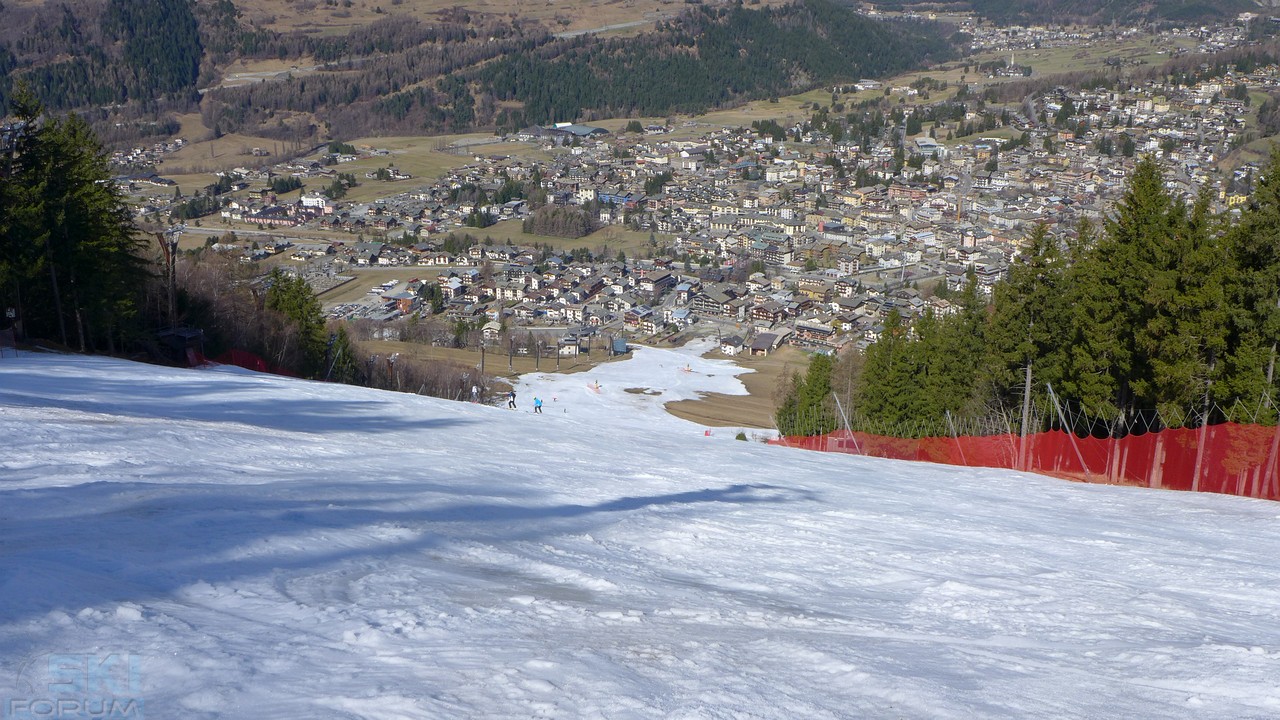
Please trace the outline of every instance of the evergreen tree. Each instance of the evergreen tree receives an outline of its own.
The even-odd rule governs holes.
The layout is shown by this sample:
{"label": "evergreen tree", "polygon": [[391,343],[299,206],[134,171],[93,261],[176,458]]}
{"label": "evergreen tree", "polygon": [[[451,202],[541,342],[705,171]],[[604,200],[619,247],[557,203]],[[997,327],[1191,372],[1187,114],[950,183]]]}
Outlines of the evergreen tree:
{"label": "evergreen tree", "polygon": [[329,367],[327,371],[327,379],[336,382],[346,384],[361,384],[361,378],[360,367],[345,326],[339,325],[332,338],[328,353],[329,357]]}
{"label": "evergreen tree", "polygon": [[25,89],[14,99],[15,117],[20,130],[5,159],[0,178],[0,231],[4,231],[0,254],[0,272],[9,281],[11,297],[23,311],[26,334],[57,338],[66,345],[74,343],[83,351],[97,347],[104,340],[109,351],[134,331],[140,292],[149,274],[139,254],[144,243],[132,233],[131,213],[111,182],[105,154],[85,121],[74,115],[64,118],[43,118],[41,107]]}
{"label": "evergreen tree", "polygon": [[949,411],[953,413],[963,412],[972,408],[986,350],[986,304],[979,294],[976,275],[970,268],[965,287],[958,299],[959,307],[955,314],[940,318],[940,330],[938,334],[938,355],[942,361],[934,360],[926,369],[927,411],[935,418]]}
{"label": "evergreen tree", "polygon": [[1225,233],[1224,244],[1230,272],[1227,276],[1224,290],[1229,311],[1227,348],[1223,359],[1222,382],[1215,394],[1218,399],[1239,398],[1252,407],[1264,399],[1270,419],[1275,417],[1275,369],[1277,344],[1280,340],[1280,148],[1273,147],[1268,168],[1257,181],[1254,191],[1238,222]]}
{"label": "evergreen tree", "polygon": [[803,389],[803,381],[798,372],[783,376],[778,393],[780,397],[775,415],[775,424],[779,432],[785,436],[795,436],[803,434],[800,416],[800,402]]}
{"label": "evergreen tree", "polygon": [[838,427],[831,388],[831,380],[834,364],[830,355],[818,354],[811,358],[809,367],[803,379],[796,373],[785,379],[785,389],[775,418],[779,431],[786,435],[814,436],[832,432]]}
{"label": "evergreen tree", "polygon": [[277,268],[269,276],[265,304],[265,309],[277,312],[287,320],[293,332],[281,334],[278,347],[271,349],[282,364],[294,366],[303,376],[315,376],[320,369],[325,355],[327,338],[321,306],[307,282],[301,278],[287,275]]}
{"label": "evergreen tree", "polygon": [[992,313],[986,327],[987,356],[986,373],[992,396],[1003,406],[1014,406],[1023,391],[1024,367],[1032,362],[1036,396],[1044,397],[1044,382],[1051,383],[1061,391],[1061,382],[1066,372],[1070,317],[1062,300],[1066,287],[1067,262],[1056,239],[1050,236],[1046,225],[1038,225],[1028,236],[1021,252],[1010,268],[1007,279],[995,287]]}
{"label": "evergreen tree", "polygon": [[1218,360],[1226,349],[1229,312],[1226,307],[1225,288],[1226,275],[1215,220],[1209,213],[1210,191],[1206,187],[1200,194],[1186,223],[1175,237],[1168,267],[1157,270],[1156,281],[1149,288],[1148,300],[1154,307],[1146,327],[1139,337],[1151,365],[1148,394],[1168,424],[1178,422],[1182,412],[1209,397]]}
{"label": "evergreen tree", "polygon": [[419,289],[418,294],[428,305],[431,314],[438,314],[443,311],[444,307],[443,293],[439,285],[435,283],[423,283]]}
{"label": "evergreen tree", "polygon": [[1095,408],[1108,417],[1117,411],[1154,406],[1159,400],[1152,369],[1152,348],[1159,342],[1152,336],[1160,324],[1151,324],[1167,302],[1164,297],[1173,281],[1176,238],[1188,230],[1185,208],[1173,200],[1164,187],[1162,175],[1154,159],[1149,156],[1140,161],[1113,215],[1105,221],[1104,232],[1082,261],[1074,264],[1075,317],[1074,378],[1080,383],[1078,399],[1088,408]]}
{"label": "evergreen tree", "polygon": [[23,297],[35,298],[30,289],[24,287],[35,265],[42,242],[30,236],[30,231],[38,226],[39,200],[39,189],[26,166],[33,154],[38,120],[41,113],[39,105],[30,92],[23,87],[13,99],[13,132],[8,146],[4,148],[3,164],[0,168],[0,286],[5,294],[5,306],[23,308]]}
{"label": "evergreen tree", "polygon": [[951,340],[948,336],[945,318],[940,318],[930,311],[918,318],[913,325],[914,336],[906,341],[906,356],[912,359],[914,382],[902,398],[900,409],[904,419],[918,419],[937,416],[949,409],[953,388],[950,381],[952,359],[946,353]]}
{"label": "evergreen tree", "polygon": [[919,374],[913,346],[908,339],[908,330],[897,310],[892,308],[887,315],[879,339],[867,348],[860,387],[856,393],[856,410],[861,415],[891,427],[901,425],[911,418],[911,410],[917,389],[916,378]]}

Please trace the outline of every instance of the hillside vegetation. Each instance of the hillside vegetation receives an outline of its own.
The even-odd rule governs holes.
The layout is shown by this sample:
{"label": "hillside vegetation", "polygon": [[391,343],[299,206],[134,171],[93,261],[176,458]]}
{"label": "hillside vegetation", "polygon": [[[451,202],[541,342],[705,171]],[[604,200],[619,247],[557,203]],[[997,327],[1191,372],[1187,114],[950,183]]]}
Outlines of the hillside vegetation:
{"label": "hillside vegetation", "polygon": [[584,107],[615,115],[659,115],[675,111],[694,113],[744,98],[785,94],[836,81],[891,74],[921,63],[949,59],[954,53],[937,26],[918,22],[879,22],[827,0],[807,0],[786,7],[751,10],[740,6],[700,9],[639,38],[562,44],[532,55],[507,57],[485,68],[478,76],[500,100],[520,100],[528,122],[571,119]]}
{"label": "hillside vegetation", "polygon": [[[248,23],[231,0],[196,3],[185,0],[81,0],[75,4],[0,6],[0,113],[7,113],[17,84],[26,83],[48,109],[84,111],[109,143],[177,132],[171,114],[198,111],[212,134],[241,133],[280,140],[449,132],[618,115],[649,115],[691,112],[813,88],[829,82],[889,74],[954,57],[949,28],[934,23],[873,19],[829,0],[805,0],[781,7],[697,7],[636,37],[606,39],[591,34],[557,39],[545,25],[517,16],[484,15],[457,7],[425,17],[387,15],[368,25],[333,35],[281,32]],[[269,82],[222,88],[222,72],[236,61],[296,63],[299,71]]]}
{"label": "hillside vegetation", "polygon": [[194,4],[185,0],[109,0],[98,2],[46,4],[41,8],[0,6],[0,110],[7,110],[17,80],[28,84],[48,108],[59,110],[91,105],[108,105],[135,101],[144,103],[188,95],[194,89],[199,73],[203,50]]}

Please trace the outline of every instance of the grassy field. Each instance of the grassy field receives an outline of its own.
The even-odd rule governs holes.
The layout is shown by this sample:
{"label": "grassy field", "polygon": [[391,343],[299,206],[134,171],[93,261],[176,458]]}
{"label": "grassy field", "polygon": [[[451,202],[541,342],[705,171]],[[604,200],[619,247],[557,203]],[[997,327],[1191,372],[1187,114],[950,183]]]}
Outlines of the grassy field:
{"label": "grassy field", "polygon": [[[355,161],[334,166],[335,171],[354,174],[359,185],[349,190],[343,201],[365,202],[390,195],[421,184],[435,180],[450,170],[472,161],[472,156],[449,152],[450,146],[456,142],[488,137],[485,133],[447,136],[367,138],[354,140],[348,143],[360,150],[387,150],[390,155],[365,157]],[[388,182],[364,178],[365,173],[392,166],[413,177],[409,180]]]}
{"label": "grassy field", "polygon": [[[1037,76],[1069,72],[1096,71],[1115,72],[1105,64],[1108,58],[1122,58],[1128,63],[1157,65],[1171,59],[1172,52],[1178,49],[1192,49],[1196,46],[1193,40],[1181,37],[1158,45],[1152,36],[1141,35],[1121,43],[1101,43],[1086,47],[1059,47],[1039,49],[1016,53],[1013,58],[1018,65],[1030,65]],[[969,58],[975,63],[993,60],[1009,60],[1009,53],[989,53]]]}
{"label": "grassy field", "polygon": [[[214,139],[212,131],[204,127],[199,114],[192,113],[178,117],[181,125],[180,136],[185,138],[189,144],[180,150],[165,156],[157,169],[157,173],[175,180],[185,190],[199,188],[216,181],[215,172],[229,170],[238,166],[257,167],[279,161],[279,154],[285,151],[279,141],[239,134],[227,134]],[[266,156],[252,156],[252,148],[259,148],[272,154]]]}
{"label": "grassy field", "polygon": [[1265,165],[1270,156],[1272,148],[1280,138],[1270,136],[1251,141],[1229,154],[1218,164],[1219,168],[1226,170],[1233,169],[1248,163],[1256,163]]}
{"label": "grassy field", "polygon": [[[734,361],[739,365],[756,371],[739,376],[750,394],[745,396],[711,393],[698,400],[684,400],[665,404],[666,409],[676,416],[705,425],[719,427],[754,427],[771,430],[774,426],[773,415],[776,409],[774,394],[781,378],[794,372],[806,372],[808,365],[808,355],[790,346],[785,346],[765,357],[738,356]],[[709,353],[707,357],[722,357],[717,350]]]}
{"label": "grassy field", "polygon": [[274,59],[252,60],[241,59],[223,69],[223,79],[216,87],[234,87],[281,79],[286,76],[299,77],[313,74],[319,71],[319,64],[312,57],[304,57],[294,60],[284,60]]}
{"label": "grassy field", "polygon": [[355,280],[320,294],[318,298],[326,307],[346,302],[351,302],[371,297],[367,295],[368,289],[391,280],[401,281],[396,291],[403,291],[405,283],[414,279],[433,280],[445,268],[423,267],[412,267],[362,268],[356,267],[345,270],[340,274],[356,276]]}
{"label": "grassy field", "polygon": [[776,102],[765,100],[749,102],[737,108],[715,111],[696,117],[695,121],[728,127],[749,126],[752,121],[774,119],[782,123],[807,119],[812,115],[812,111],[800,109],[803,104],[816,102],[820,105],[829,105],[831,95],[828,89],[819,89],[800,94],[778,98]]}

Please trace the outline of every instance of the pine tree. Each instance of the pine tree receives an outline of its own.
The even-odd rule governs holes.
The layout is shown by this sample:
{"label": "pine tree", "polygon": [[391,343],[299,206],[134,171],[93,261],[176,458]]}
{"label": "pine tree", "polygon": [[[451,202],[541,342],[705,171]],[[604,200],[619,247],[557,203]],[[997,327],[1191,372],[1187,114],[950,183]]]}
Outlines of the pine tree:
{"label": "pine tree", "polygon": [[785,435],[813,436],[833,432],[838,426],[832,395],[831,380],[834,364],[830,355],[818,354],[811,358],[808,370],[803,378],[796,372],[783,380],[782,398],[775,416],[778,429]]}
{"label": "pine tree", "polygon": [[1268,168],[1256,183],[1253,193],[1238,222],[1225,234],[1224,241],[1229,272],[1224,290],[1230,310],[1227,345],[1224,355],[1221,382],[1215,394],[1218,399],[1237,398],[1254,407],[1262,400],[1270,419],[1275,417],[1275,368],[1277,345],[1280,341],[1280,149],[1273,148]]}
{"label": "pine tree", "polygon": [[987,305],[979,293],[976,275],[971,268],[967,274],[965,287],[957,299],[959,306],[955,314],[943,317],[940,338],[940,355],[944,359],[938,372],[931,374],[936,379],[931,383],[932,393],[930,408],[934,418],[947,412],[958,413],[973,410],[986,350],[986,323]]}
{"label": "pine tree", "polygon": [[780,397],[774,418],[777,429],[783,436],[793,436],[804,435],[799,410],[803,385],[803,381],[798,372],[794,372],[782,378],[778,393]]}
{"label": "pine tree", "polygon": [[987,354],[985,372],[992,394],[1002,406],[1012,406],[1021,397],[1025,365],[1032,363],[1036,397],[1043,398],[1045,383],[1050,383],[1061,390],[1067,363],[1066,351],[1070,330],[1070,319],[1062,300],[1066,287],[1067,261],[1057,240],[1048,234],[1048,226],[1038,225],[1028,236],[1021,252],[1010,268],[1008,278],[995,287],[992,315],[985,326]]}
{"label": "pine tree", "polygon": [[361,384],[361,375],[359,366],[347,332],[345,326],[339,326],[333,336],[333,340],[329,348],[329,367],[326,373],[328,379],[334,382],[349,384]]}
{"label": "pine tree", "polygon": [[1152,354],[1158,343],[1158,324],[1152,324],[1158,313],[1165,311],[1176,271],[1174,261],[1178,237],[1188,230],[1185,208],[1173,200],[1164,187],[1162,175],[1154,159],[1148,156],[1139,162],[1127,188],[1095,245],[1072,268],[1074,335],[1072,375],[1080,403],[1105,415],[1156,405],[1159,401],[1152,366]]}
{"label": "pine tree", "polygon": [[20,90],[14,101],[16,124],[21,128],[0,169],[0,229],[3,233],[0,267],[16,303],[24,310],[25,331],[32,336],[57,337],[64,345],[74,341],[82,351],[97,347],[99,341],[106,341],[108,351],[133,328],[140,292],[149,274],[140,255],[144,242],[133,233],[130,211],[111,182],[105,153],[85,121],[77,116],[45,119],[41,106],[28,91]]}
{"label": "pine tree", "polygon": [[[277,347],[272,348],[273,353],[280,361],[294,365],[298,372],[306,376],[315,376],[320,370],[325,354],[327,338],[321,306],[310,287],[302,278],[287,275],[277,268],[269,275],[265,304],[265,309],[277,312],[287,320],[293,332],[279,334]],[[288,345],[292,341],[297,343],[292,346]]]}
{"label": "pine tree", "polygon": [[808,430],[806,434],[817,435],[831,432],[836,429],[835,415],[831,395],[831,379],[833,367],[832,357],[825,354],[817,354],[811,358],[802,391],[802,412],[807,416]]}
{"label": "pine tree", "polygon": [[1218,359],[1226,350],[1228,318],[1224,285],[1226,276],[1215,220],[1209,213],[1210,191],[1205,187],[1193,207],[1187,224],[1175,238],[1171,266],[1156,273],[1165,280],[1152,286],[1150,300],[1154,301],[1153,315],[1141,337],[1146,344],[1145,350],[1151,361],[1150,396],[1167,423],[1181,424],[1180,415],[1210,396]]}
{"label": "pine tree", "polygon": [[896,309],[891,309],[887,315],[879,339],[867,348],[860,386],[856,394],[856,408],[860,415],[876,423],[881,427],[892,427],[901,425],[912,417],[910,409],[915,403],[917,388],[918,364],[913,343],[908,340],[908,330]]}
{"label": "pine tree", "polygon": [[955,393],[951,381],[951,359],[947,355],[949,341],[946,318],[938,318],[930,311],[915,321],[913,328],[915,337],[907,342],[907,356],[917,359],[913,388],[903,396],[901,410],[904,417],[918,419],[937,416],[949,408],[951,396]]}

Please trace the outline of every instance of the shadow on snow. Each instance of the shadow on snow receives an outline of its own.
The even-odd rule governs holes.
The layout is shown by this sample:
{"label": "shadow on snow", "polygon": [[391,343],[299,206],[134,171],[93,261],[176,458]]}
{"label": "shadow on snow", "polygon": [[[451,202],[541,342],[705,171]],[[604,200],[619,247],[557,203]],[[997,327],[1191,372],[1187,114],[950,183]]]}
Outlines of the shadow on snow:
{"label": "shadow on snow", "polygon": [[[814,500],[812,493],[762,484],[740,484],[667,494],[621,497],[592,504],[536,505],[524,497],[511,502],[450,502],[428,497],[428,507],[406,509],[426,492],[440,492],[408,481],[396,486],[377,485],[374,497],[341,497],[352,485],[249,485],[233,486],[110,483],[0,492],[0,599],[0,625],[58,610],[70,613],[122,602],[162,601],[184,587],[203,581],[212,584],[280,573],[318,573],[350,563],[365,570],[405,574],[449,570],[448,566],[423,568],[423,551],[454,543],[500,544],[583,533],[612,521],[608,517],[643,511],[683,512],[699,506],[737,507],[763,503],[779,504]],[[341,538],[341,547],[325,546],[327,531],[358,530]],[[463,485],[451,491],[469,499],[476,488]]]}

